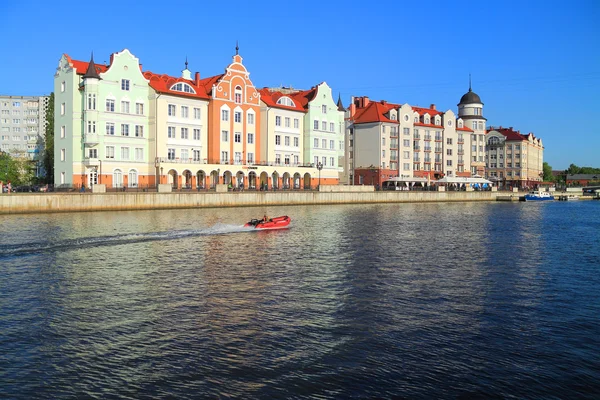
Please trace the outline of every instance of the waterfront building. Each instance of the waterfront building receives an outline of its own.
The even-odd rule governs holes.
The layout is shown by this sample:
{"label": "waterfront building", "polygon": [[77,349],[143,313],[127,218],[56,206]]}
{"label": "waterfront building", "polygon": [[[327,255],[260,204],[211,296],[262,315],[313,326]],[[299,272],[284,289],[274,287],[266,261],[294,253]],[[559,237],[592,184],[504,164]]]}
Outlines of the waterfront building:
{"label": "waterfront building", "polygon": [[[264,88],[259,91],[261,100],[261,136],[263,145],[261,151],[261,159],[266,160],[274,160],[273,165],[279,167],[292,167],[297,168],[304,165],[303,155],[304,137],[304,118],[307,111],[298,100],[294,100],[293,91],[285,90],[285,88]],[[301,181],[301,174],[297,171],[291,177],[289,171],[279,169],[282,173],[282,184],[284,188],[300,189]]]}
{"label": "waterfront building", "polygon": [[55,105],[55,185],[92,185],[100,183],[119,188],[154,184],[154,170],[150,161],[150,137],[148,124],[149,92],[148,80],[142,75],[140,61],[126,49],[110,56],[110,65],[96,65],[92,56],[89,63],[74,60],[65,54],[61,57],[54,79]]}
{"label": "waterfront building", "polygon": [[500,187],[508,186],[517,187],[533,187],[543,181],[543,154],[544,148],[541,138],[534,137],[533,133],[523,134],[518,131],[514,131],[512,127],[507,128],[499,127],[489,127],[486,136],[486,176],[489,180],[497,182]]}
{"label": "waterfront building", "polygon": [[[319,160],[327,170],[323,171],[328,184],[338,183],[340,170],[338,166],[343,150],[342,135],[343,112],[339,112],[331,96],[331,89],[324,83],[306,92],[294,92],[295,113],[290,114],[289,147],[286,143],[286,135],[280,136],[284,144],[270,146],[269,137],[273,132],[273,144],[278,138],[268,121],[265,130],[261,129],[261,106],[269,108],[269,99],[261,103],[261,95],[252,82],[236,46],[236,53],[223,74],[202,78],[197,71],[193,77],[187,62],[180,78],[143,70],[139,60],[126,49],[112,55],[108,65],[96,65],[92,57],[89,62],[74,60],[66,54],[61,57],[55,76],[55,185],[102,184],[115,188],[150,186],[162,183],[178,188],[207,188],[222,183],[238,188],[288,188],[292,179],[296,188],[316,187],[321,172],[314,163],[308,166],[306,160],[318,155],[313,151],[305,152],[306,141],[327,130],[327,148],[319,149]],[[311,130],[306,127],[307,115],[314,119],[319,111],[319,129]],[[325,148],[325,138],[320,138],[319,144]],[[287,117],[282,115],[284,131]],[[266,108],[264,116],[271,117]]]}
{"label": "waterfront building", "polygon": [[465,150],[465,135],[472,133],[471,129],[464,126],[464,121],[451,111],[440,112],[433,103],[428,108],[396,104],[385,101],[371,101],[367,96],[353,98],[347,113],[347,166],[350,172],[347,176],[347,184],[380,184],[385,179],[395,177],[409,178],[414,177],[425,177],[429,179],[438,179],[445,176],[471,176],[468,160],[469,152]]}
{"label": "waterfront building", "polygon": [[472,91],[470,79],[469,80],[469,89],[467,93],[462,96],[458,105],[458,116],[463,122],[463,126],[471,129],[470,141],[465,141],[471,145],[464,148],[470,148],[470,173],[474,176],[485,176],[485,146],[486,124],[487,119],[483,115],[483,103],[479,95]]}
{"label": "waterfront building", "polygon": [[7,153],[14,157],[25,157],[35,163],[36,171],[36,176],[40,176],[44,174],[42,163],[42,157],[45,146],[45,142],[46,114],[49,100],[49,96],[10,96],[0,95],[0,151]]}

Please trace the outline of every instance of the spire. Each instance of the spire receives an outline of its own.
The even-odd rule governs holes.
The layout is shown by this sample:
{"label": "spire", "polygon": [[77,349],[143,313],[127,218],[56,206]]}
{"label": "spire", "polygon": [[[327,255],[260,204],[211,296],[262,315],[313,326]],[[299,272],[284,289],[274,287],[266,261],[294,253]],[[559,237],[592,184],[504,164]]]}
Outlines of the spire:
{"label": "spire", "polygon": [[343,105],[343,103],[341,97],[341,93],[339,93],[338,99],[337,103],[338,111],[342,111],[345,112],[346,110]]}
{"label": "spire", "polygon": [[469,92],[472,92],[471,83],[471,75],[469,72]]}
{"label": "spire", "polygon": [[91,54],[91,59],[88,65],[87,72],[83,75],[83,79],[89,78],[100,79],[101,79],[98,73],[93,57],[93,51]]}
{"label": "spire", "polygon": [[186,71],[188,68],[188,59],[186,54],[185,67]]}
{"label": "spire", "polygon": [[237,39],[236,42],[236,55],[239,55],[239,47]]}
{"label": "spire", "polygon": [[185,64],[185,68],[182,72],[182,76],[180,76],[184,79],[191,80],[191,72],[188,68],[188,59],[186,55]]}

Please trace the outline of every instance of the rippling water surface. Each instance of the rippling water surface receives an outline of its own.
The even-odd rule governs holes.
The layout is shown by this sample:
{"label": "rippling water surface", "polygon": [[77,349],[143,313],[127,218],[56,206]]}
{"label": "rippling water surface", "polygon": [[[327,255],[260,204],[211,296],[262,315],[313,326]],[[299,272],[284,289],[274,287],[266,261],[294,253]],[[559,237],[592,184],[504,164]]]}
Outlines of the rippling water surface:
{"label": "rippling water surface", "polygon": [[[584,201],[575,203],[406,204],[83,213],[0,217],[0,399],[109,398],[316,398],[600,398],[600,202]],[[243,229],[242,223],[267,211],[271,215],[291,215],[293,222],[289,230],[259,232]]]}

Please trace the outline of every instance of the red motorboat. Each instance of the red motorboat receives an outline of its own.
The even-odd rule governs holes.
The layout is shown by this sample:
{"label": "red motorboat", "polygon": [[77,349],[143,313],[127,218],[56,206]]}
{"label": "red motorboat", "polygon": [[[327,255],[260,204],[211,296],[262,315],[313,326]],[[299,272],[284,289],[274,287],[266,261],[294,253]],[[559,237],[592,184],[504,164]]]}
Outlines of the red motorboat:
{"label": "red motorboat", "polygon": [[244,225],[246,227],[252,227],[256,229],[267,230],[282,229],[287,228],[291,221],[291,219],[287,216],[279,216],[281,217],[270,218],[264,219],[266,218],[260,219],[253,219]]}

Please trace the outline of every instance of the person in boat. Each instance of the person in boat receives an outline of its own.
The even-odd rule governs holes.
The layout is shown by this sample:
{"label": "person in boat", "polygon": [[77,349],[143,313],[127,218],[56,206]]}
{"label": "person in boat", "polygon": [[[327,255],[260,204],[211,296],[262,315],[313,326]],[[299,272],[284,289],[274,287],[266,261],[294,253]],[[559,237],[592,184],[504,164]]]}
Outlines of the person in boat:
{"label": "person in boat", "polygon": [[263,222],[267,222],[270,221],[270,218],[265,214],[263,218]]}

